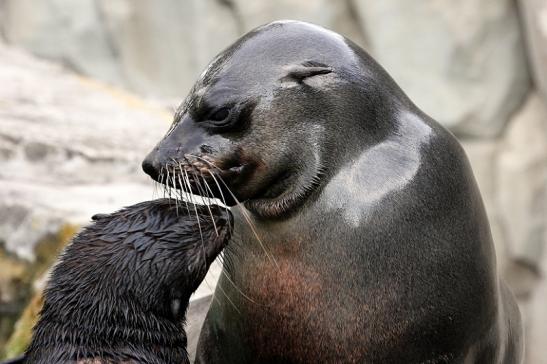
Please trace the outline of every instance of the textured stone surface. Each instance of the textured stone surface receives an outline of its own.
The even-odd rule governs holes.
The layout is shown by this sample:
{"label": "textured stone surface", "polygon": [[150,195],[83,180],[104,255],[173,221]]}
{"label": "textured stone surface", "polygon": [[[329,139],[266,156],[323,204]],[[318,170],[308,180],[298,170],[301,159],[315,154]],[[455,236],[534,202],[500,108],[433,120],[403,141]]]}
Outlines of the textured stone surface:
{"label": "textured stone surface", "polygon": [[213,295],[208,295],[199,299],[195,299],[190,305],[188,309],[187,316],[186,330],[188,342],[187,346],[187,350],[191,361],[193,362],[196,352],[199,336],[206,314],[213,299]]}
{"label": "textured stone surface", "polygon": [[481,140],[467,140],[462,142],[471,162],[488,214],[496,247],[500,269],[512,269],[506,263],[514,260],[529,267],[534,272],[540,272],[543,255],[547,253],[545,247],[547,227],[547,109],[536,92],[532,92],[523,106],[512,118],[502,137],[485,141]]}
{"label": "textured stone surface", "polygon": [[332,29],[348,37],[360,45],[365,45],[365,38],[359,25],[356,13],[352,1],[308,0],[304,1],[298,0],[264,1],[232,0],[232,8],[241,23],[241,28],[245,31],[249,30],[272,21],[283,19],[293,19],[310,22],[316,24]]}
{"label": "textured stone surface", "polygon": [[490,224],[493,240],[496,246],[496,253],[499,265],[503,266],[507,260],[508,248],[503,226],[503,218],[498,207],[498,193],[496,184],[497,174],[497,155],[499,148],[499,141],[494,139],[485,141],[477,140],[464,140],[462,143],[473,169],[474,175],[477,182],[488,217]]}
{"label": "textured stone surface", "polygon": [[522,23],[526,35],[528,55],[531,64],[535,82],[539,90],[544,101],[547,101],[547,3],[543,0],[519,0],[520,10],[522,17]]}
{"label": "textured stone surface", "polygon": [[526,60],[516,12],[512,0],[463,0],[459,1],[415,0],[355,0],[356,7],[372,53],[416,103],[424,111],[460,135],[492,136],[500,133],[512,112],[520,106],[528,88],[528,77]]}
{"label": "textured stone surface", "polygon": [[101,24],[103,15],[95,0],[83,0],[79,1],[63,0],[49,0],[45,1],[37,0],[1,0],[0,5],[0,10],[3,20],[0,24],[4,36],[9,42],[21,45],[31,50],[39,56],[58,60],[85,74],[94,75],[99,75],[102,80],[121,84],[123,75],[117,64],[112,61],[116,51],[110,43],[110,36]]}
{"label": "textured stone surface", "polygon": [[339,1],[317,0],[284,0],[275,2],[240,0],[160,0],[152,2],[144,0],[87,0],[75,3],[68,0],[3,0],[5,17],[4,34],[9,42],[22,45],[40,55],[62,60],[81,72],[131,89],[143,95],[182,98],[210,59],[246,31],[273,20],[288,18],[313,22],[340,32],[366,48],[378,59],[421,108],[460,135],[490,136],[499,134],[512,112],[520,106],[529,86],[527,65],[515,7],[511,0],[464,0],[456,2],[429,0],[355,0]]}
{"label": "textured stone surface", "polygon": [[0,138],[2,167],[0,174],[0,240],[6,241],[6,249],[31,259],[33,245],[45,234],[54,232],[65,222],[80,224],[86,222],[93,213],[110,211],[135,202],[152,198],[153,190],[151,181],[140,171],[140,161],[163,134],[168,126],[168,113],[129,95],[67,73],[60,67],[37,61],[20,52],[2,46],[0,50],[0,107]]}
{"label": "textured stone surface", "polygon": [[116,85],[122,85],[143,95],[163,97],[169,96],[179,98],[186,93],[195,80],[201,69],[205,67],[212,57],[232,42],[242,32],[227,3],[213,0],[161,0],[152,2],[144,0],[87,0],[75,2],[70,0],[2,0],[0,4],[0,12],[6,20],[3,24],[2,31],[8,42],[23,46],[40,56],[61,61],[82,73]]}
{"label": "textured stone surface", "polygon": [[468,140],[462,142],[471,162],[487,210],[498,257],[498,269],[518,299],[523,316],[525,327],[527,348],[526,353],[526,363],[541,363],[546,354],[544,344],[547,322],[546,294],[547,290],[547,206],[547,109],[537,92],[531,92],[522,107],[511,119],[502,137],[486,140]]}
{"label": "textured stone surface", "polygon": [[[23,265],[24,270],[17,275],[15,280],[8,283],[7,287],[0,287],[0,289],[6,288],[12,291],[12,296],[3,295],[0,299],[0,322],[5,327],[9,327],[10,331],[0,333],[0,355],[12,356],[21,353],[26,347],[30,338],[30,330],[36,321],[41,302],[40,297],[47,277],[47,273],[62,249],[70,240],[77,230],[76,226],[65,224],[55,233],[46,235],[37,242],[34,248],[34,261],[30,262],[9,254],[0,257],[0,264],[3,268],[0,272],[0,282],[8,276],[13,277],[13,264]],[[26,305],[26,310],[22,312]]]}
{"label": "textured stone surface", "polygon": [[514,117],[509,124],[502,141],[498,162],[499,174],[496,182],[499,190],[499,208],[506,221],[504,221],[505,233],[511,244],[512,255],[530,263],[539,268],[543,254],[547,253],[544,246],[546,234],[547,208],[547,109],[535,92],[528,99],[525,105]]}
{"label": "textured stone surface", "polygon": [[[526,343],[526,363],[532,364],[539,363],[544,363],[547,357],[547,349],[545,346],[545,341],[547,337],[547,284],[544,279],[541,284],[538,284],[529,301],[526,305],[523,305],[525,313]],[[547,272],[547,254],[543,254],[542,271],[543,273]]]}
{"label": "textured stone surface", "polygon": [[117,53],[117,58],[112,60],[121,65],[128,87],[145,95],[182,98],[196,79],[200,72],[216,54],[231,43],[238,35],[237,24],[228,6],[213,0],[164,0],[151,2],[146,0],[101,0],[99,6],[104,14],[105,26],[111,38],[111,42]]}

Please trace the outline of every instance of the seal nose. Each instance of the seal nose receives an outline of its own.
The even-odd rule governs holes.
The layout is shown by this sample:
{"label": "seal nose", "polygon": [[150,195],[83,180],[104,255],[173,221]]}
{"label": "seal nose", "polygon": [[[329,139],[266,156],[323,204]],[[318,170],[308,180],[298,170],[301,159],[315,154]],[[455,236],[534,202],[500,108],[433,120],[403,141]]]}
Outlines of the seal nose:
{"label": "seal nose", "polygon": [[149,175],[152,179],[157,180],[158,178],[158,169],[156,165],[154,164],[153,159],[150,154],[143,160],[142,164],[142,168],[145,173]]}

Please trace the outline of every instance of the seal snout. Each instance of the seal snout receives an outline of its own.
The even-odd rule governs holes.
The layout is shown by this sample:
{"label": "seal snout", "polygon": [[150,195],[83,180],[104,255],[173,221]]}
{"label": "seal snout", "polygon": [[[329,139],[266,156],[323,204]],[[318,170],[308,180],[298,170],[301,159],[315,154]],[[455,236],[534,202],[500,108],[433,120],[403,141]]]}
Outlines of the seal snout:
{"label": "seal snout", "polygon": [[159,176],[158,170],[159,170],[154,164],[152,159],[150,155],[143,160],[142,164],[142,168],[145,173],[149,175],[152,179],[157,181]]}

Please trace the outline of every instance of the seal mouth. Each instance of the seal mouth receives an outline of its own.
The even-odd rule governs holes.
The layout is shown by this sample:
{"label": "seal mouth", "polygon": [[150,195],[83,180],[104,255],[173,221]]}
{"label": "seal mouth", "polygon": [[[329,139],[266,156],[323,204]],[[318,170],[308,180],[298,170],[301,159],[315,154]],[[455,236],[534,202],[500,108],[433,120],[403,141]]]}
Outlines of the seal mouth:
{"label": "seal mouth", "polygon": [[163,187],[164,196],[171,198],[176,198],[196,203],[195,199],[199,196],[201,204],[210,204],[212,199],[217,199],[227,206],[234,206],[239,202],[233,191],[233,186],[243,182],[250,172],[252,168],[248,164],[227,160],[220,162],[207,155],[193,155],[185,154],[182,159],[177,160],[173,159],[160,168],[159,171],[155,170],[148,174],[158,183]]}

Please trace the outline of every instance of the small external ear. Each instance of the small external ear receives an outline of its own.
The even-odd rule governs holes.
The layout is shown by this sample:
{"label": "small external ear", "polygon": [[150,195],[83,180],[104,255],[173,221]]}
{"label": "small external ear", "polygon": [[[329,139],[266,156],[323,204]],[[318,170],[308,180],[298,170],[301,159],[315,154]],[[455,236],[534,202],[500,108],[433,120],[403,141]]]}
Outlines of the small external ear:
{"label": "small external ear", "polygon": [[305,79],[310,77],[332,73],[333,69],[321,63],[312,61],[307,61],[303,63],[295,65],[291,65],[287,67],[287,74],[284,78],[287,80],[291,80],[300,83]]}
{"label": "small external ear", "polygon": [[96,221],[107,218],[111,215],[108,214],[98,213],[99,214],[94,214],[91,218],[92,221]]}

